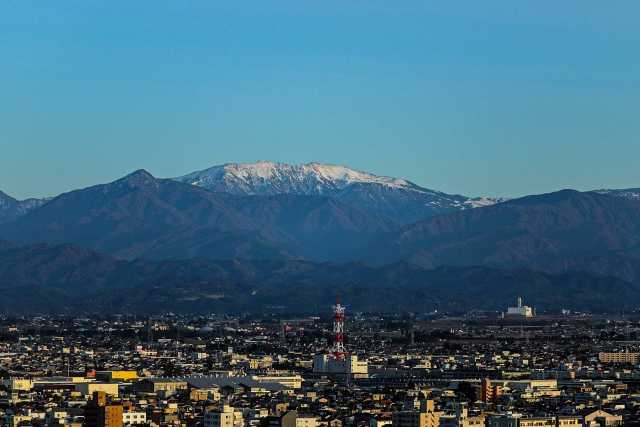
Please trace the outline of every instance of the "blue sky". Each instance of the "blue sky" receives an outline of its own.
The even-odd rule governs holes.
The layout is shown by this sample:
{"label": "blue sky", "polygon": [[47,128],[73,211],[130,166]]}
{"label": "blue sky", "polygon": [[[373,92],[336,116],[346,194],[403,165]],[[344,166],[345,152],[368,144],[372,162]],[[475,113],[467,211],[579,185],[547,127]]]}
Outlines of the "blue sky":
{"label": "blue sky", "polygon": [[519,196],[571,188],[580,189],[640,187],[640,1],[444,1],[440,2],[378,1],[88,1],[40,2],[4,0],[0,5],[0,190],[18,198],[47,196],[113,180],[142,167],[158,177],[172,177],[224,163],[270,160],[296,164],[317,161],[344,165],[376,174],[402,177],[428,188],[471,196]]}

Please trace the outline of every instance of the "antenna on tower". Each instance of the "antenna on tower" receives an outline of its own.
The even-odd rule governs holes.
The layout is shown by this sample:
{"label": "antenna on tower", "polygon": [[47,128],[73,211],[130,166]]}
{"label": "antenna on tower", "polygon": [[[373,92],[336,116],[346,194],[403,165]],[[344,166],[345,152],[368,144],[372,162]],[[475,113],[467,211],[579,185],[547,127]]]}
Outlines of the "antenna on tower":
{"label": "antenna on tower", "polygon": [[340,301],[340,294],[337,294],[337,304],[332,307],[334,311],[333,314],[334,331],[333,338],[334,343],[331,352],[339,361],[342,357],[342,356],[347,354],[344,345],[344,333],[345,307],[341,306]]}

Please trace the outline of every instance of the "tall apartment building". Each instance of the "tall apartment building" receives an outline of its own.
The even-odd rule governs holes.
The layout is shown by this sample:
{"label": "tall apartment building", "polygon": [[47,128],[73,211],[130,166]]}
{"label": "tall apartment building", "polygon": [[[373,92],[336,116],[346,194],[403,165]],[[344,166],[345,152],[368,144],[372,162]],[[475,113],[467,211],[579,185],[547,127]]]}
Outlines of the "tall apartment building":
{"label": "tall apartment building", "polygon": [[392,427],[438,427],[440,418],[444,414],[441,412],[435,411],[434,406],[434,400],[421,400],[420,412],[414,411],[404,411],[394,412],[392,415]]}
{"label": "tall apartment building", "polygon": [[502,395],[502,387],[498,385],[493,387],[491,384],[491,379],[486,378],[480,381],[480,385],[476,389],[476,399],[480,400],[484,402],[489,402],[492,400],[497,398]]}
{"label": "tall apartment building", "polygon": [[85,427],[122,427],[123,417],[123,409],[122,405],[112,404],[107,401],[107,394],[101,391],[97,391],[93,393],[92,401],[88,402],[84,409]]}

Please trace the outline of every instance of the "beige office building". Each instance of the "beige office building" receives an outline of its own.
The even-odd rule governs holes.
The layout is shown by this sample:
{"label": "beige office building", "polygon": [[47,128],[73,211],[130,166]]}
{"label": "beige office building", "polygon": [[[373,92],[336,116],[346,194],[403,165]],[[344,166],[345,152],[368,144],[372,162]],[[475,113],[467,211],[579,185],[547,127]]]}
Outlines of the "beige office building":
{"label": "beige office building", "polygon": [[434,400],[423,400],[421,403],[420,412],[414,411],[404,411],[394,412],[392,415],[392,427],[439,427],[440,417],[444,414],[441,412],[436,412],[434,409]]}
{"label": "beige office building", "polygon": [[637,364],[640,359],[640,353],[629,353],[628,350],[624,352],[608,353],[603,352],[599,353],[599,360],[604,363],[626,363]]}

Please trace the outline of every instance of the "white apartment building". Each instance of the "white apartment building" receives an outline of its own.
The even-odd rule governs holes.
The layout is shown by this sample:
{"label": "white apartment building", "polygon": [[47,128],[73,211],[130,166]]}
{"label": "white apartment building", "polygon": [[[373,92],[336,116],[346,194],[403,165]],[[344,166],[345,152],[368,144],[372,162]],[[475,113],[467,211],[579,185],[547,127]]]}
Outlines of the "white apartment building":
{"label": "white apartment building", "polygon": [[207,411],[204,415],[204,427],[243,427],[244,423],[242,412],[236,410],[227,404],[220,405],[220,406],[218,411]]}
{"label": "white apartment building", "polygon": [[123,426],[134,424],[142,424],[146,423],[146,416],[147,418],[146,412],[123,412],[122,419]]}

